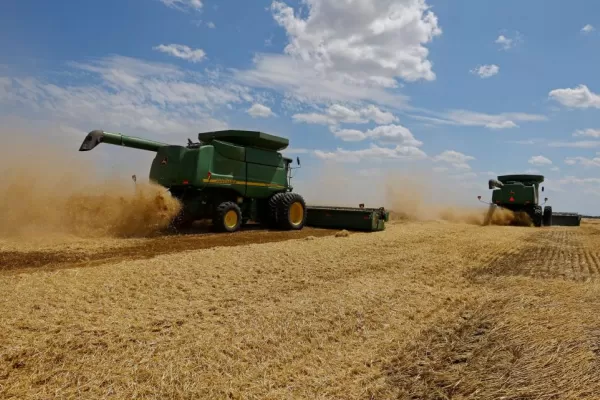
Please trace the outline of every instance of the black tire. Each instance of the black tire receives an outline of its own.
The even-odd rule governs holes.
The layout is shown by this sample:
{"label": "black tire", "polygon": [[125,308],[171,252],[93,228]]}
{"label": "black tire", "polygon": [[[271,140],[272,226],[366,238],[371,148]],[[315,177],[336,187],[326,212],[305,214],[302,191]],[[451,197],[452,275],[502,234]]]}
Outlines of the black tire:
{"label": "black tire", "polygon": [[492,221],[493,214],[494,214],[496,207],[493,203],[489,207],[487,212],[484,218],[483,225],[486,226],[490,225]]}
{"label": "black tire", "polygon": [[546,226],[552,226],[552,207],[550,206],[546,206],[544,207],[543,218],[543,225]]}
{"label": "black tire", "polygon": [[217,208],[213,220],[213,224],[216,231],[221,232],[234,232],[240,229],[241,225],[242,218],[241,211],[239,207],[235,202],[227,201],[220,204]]}
{"label": "black tire", "polygon": [[171,221],[169,225],[169,230],[176,232],[185,229],[190,228],[194,221],[194,219],[187,215],[184,211],[180,211]]}
{"label": "black tire", "polygon": [[535,206],[533,210],[533,212],[532,219],[535,227],[541,227],[542,225],[543,217],[542,210],[541,206]]}
{"label": "black tire", "polygon": [[277,228],[279,224],[278,223],[279,210],[281,202],[286,194],[285,192],[281,192],[275,194],[270,197],[267,203],[266,209],[264,212],[264,219],[263,224],[270,228]]}
{"label": "black tire", "polygon": [[297,193],[288,192],[286,193],[282,193],[282,196],[278,197],[277,212],[277,224],[280,229],[287,230],[300,230],[303,228],[306,221],[307,215],[306,203],[302,196]]}

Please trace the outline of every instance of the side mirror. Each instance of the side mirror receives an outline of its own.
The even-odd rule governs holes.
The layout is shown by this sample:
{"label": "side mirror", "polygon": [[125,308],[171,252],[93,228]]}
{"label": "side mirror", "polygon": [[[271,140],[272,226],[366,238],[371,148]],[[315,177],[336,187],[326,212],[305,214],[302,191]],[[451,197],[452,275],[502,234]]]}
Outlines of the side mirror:
{"label": "side mirror", "polygon": [[478,199],[481,200],[481,196],[477,196]]}
{"label": "side mirror", "polygon": [[297,161],[296,159],[298,166],[300,166],[300,160],[298,156],[297,157]]}
{"label": "side mirror", "polygon": [[548,200],[548,198],[545,198],[544,201],[547,202]]}

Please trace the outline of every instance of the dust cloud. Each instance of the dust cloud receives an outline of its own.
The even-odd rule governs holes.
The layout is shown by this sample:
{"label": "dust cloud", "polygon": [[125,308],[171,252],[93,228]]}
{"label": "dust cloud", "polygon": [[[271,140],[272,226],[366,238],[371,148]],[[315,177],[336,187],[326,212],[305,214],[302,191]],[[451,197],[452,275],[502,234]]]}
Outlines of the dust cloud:
{"label": "dust cloud", "polygon": [[362,171],[356,165],[346,166],[327,162],[315,174],[298,185],[298,189],[305,197],[309,204],[331,206],[356,207],[361,203],[368,207],[378,208],[382,206],[389,210],[391,220],[403,221],[429,221],[434,220],[477,225],[509,225],[530,226],[532,222],[527,214],[514,212],[496,207],[491,213],[488,205],[479,203],[476,196],[481,194],[485,199],[487,192],[487,180],[483,179],[481,188],[471,188],[459,185],[460,182],[451,181],[426,170],[393,170],[389,168],[379,168]]}
{"label": "dust cloud", "polygon": [[132,180],[125,182],[122,177],[103,176],[102,171],[84,157],[87,153],[78,153],[78,147],[85,136],[83,131],[80,140],[76,138],[71,142],[61,140],[54,143],[40,135],[34,138],[30,135],[11,135],[2,131],[0,141],[1,154],[0,161],[0,173],[2,177],[0,188],[0,238],[28,240],[54,236],[86,238],[99,237],[132,237],[147,236],[166,228],[182,206],[164,188],[150,183],[139,183],[135,186]]}

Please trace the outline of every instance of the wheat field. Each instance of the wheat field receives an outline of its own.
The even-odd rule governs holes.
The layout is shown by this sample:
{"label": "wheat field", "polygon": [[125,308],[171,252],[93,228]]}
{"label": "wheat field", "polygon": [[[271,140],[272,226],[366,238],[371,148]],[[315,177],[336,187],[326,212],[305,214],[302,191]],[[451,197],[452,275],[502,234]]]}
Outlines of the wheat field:
{"label": "wheat field", "polygon": [[72,240],[43,243],[0,241],[0,397],[4,399],[520,399],[563,399],[600,398],[600,225],[586,220],[579,228],[561,227],[542,228],[493,226],[441,221],[394,221],[382,232],[336,236],[334,231],[316,229],[279,233],[248,230],[231,235],[195,235],[149,238]]}

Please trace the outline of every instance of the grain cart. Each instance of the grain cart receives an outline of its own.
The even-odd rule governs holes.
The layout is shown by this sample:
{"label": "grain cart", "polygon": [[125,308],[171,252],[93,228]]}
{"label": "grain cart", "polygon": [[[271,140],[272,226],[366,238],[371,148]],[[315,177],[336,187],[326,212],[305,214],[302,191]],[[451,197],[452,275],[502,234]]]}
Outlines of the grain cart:
{"label": "grain cart", "polygon": [[[536,227],[552,225],[552,206],[545,206],[542,211],[542,205],[546,203],[548,199],[544,198],[544,203],[540,204],[540,193],[539,186],[544,180],[544,176],[540,175],[534,175],[520,174],[518,175],[508,175],[498,176],[497,179],[490,179],[488,183],[490,190],[494,189],[492,193],[492,199],[491,203],[485,203],[490,205],[490,209],[486,220],[489,220],[495,208],[498,207],[508,209],[514,212],[523,212],[527,213]],[[545,189],[541,187],[541,193]],[[481,196],[477,197],[481,202]]]}
{"label": "grain cart", "polygon": [[186,146],[172,145],[95,129],[87,134],[79,151],[90,151],[100,143],[104,143],[155,152],[156,156],[151,165],[149,175],[150,180],[168,189],[173,196],[182,202],[182,210],[172,223],[176,227],[182,227],[201,219],[211,219],[216,230],[223,232],[235,232],[250,219],[271,228],[286,230],[298,230],[304,227],[307,216],[307,207],[302,196],[294,191],[290,183],[293,160],[285,157],[279,152],[289,145],[288,139],[254,131],[228,130],[198,133],[199,142],[192,142],[189,138]]}

